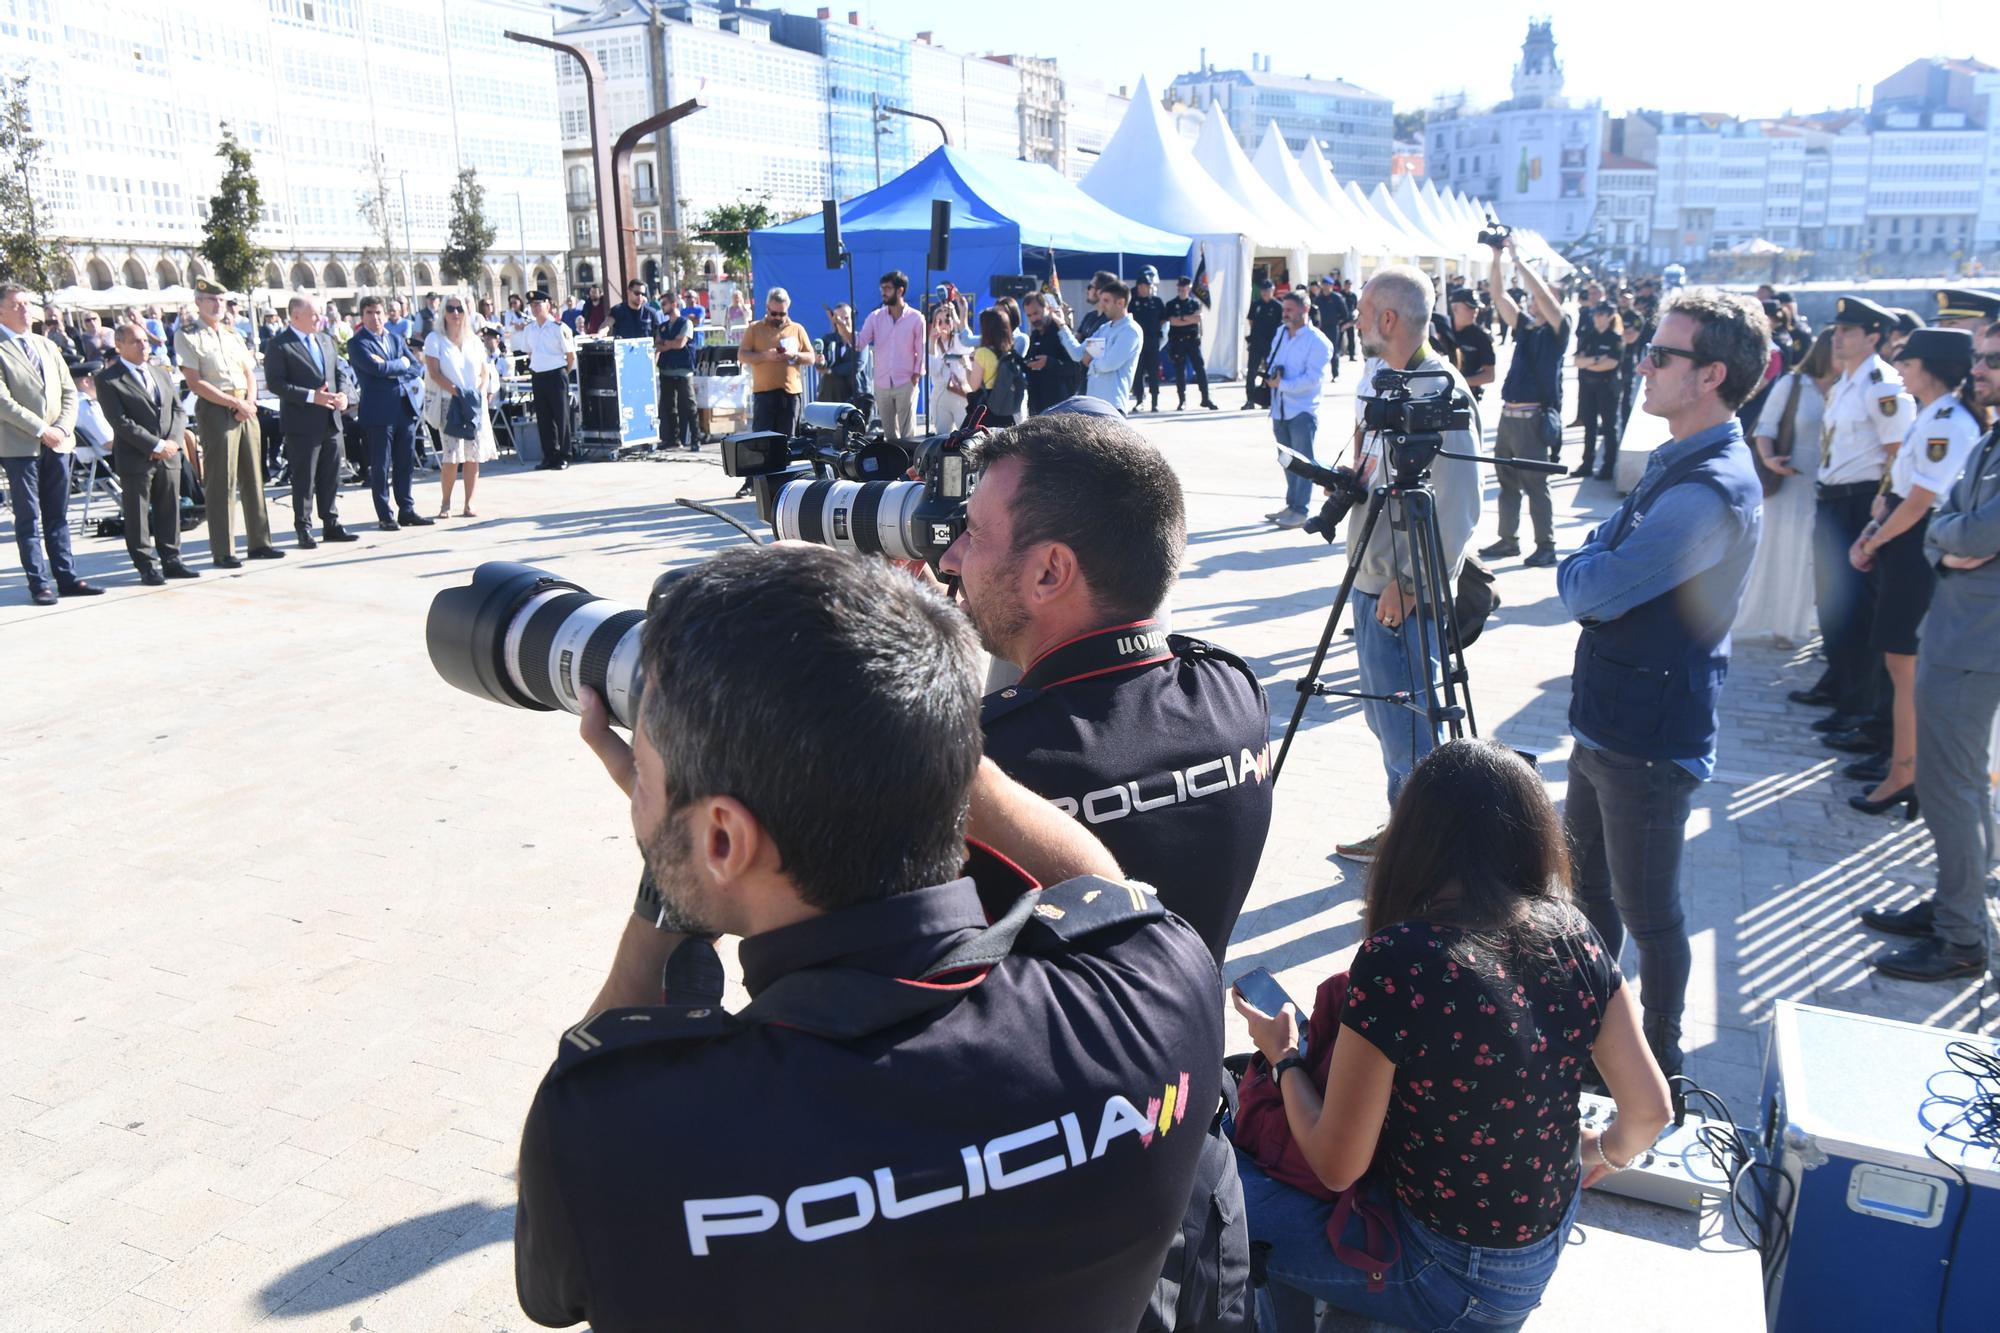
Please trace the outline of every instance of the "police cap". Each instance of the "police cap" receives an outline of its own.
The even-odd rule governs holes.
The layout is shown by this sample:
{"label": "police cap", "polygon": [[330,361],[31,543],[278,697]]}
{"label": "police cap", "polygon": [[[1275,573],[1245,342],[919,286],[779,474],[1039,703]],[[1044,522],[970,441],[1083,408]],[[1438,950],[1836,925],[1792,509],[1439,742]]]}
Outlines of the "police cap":
{"label": "police cap", "polygon": [[1837,299],[1834,325],[1844,324],[1858,327],[1867,332],[1885,334],[1898,326],[1896,318],[1886,309],[1864,298],[1857,296],[1843,296]]}
{"label": "police cap", "polygon": [[1905,334],[1909,334],[1926,327],[1923,320],[1913,312],[1905,308],[1893,307],[1888,309],[1895,323],[1897,330]]}
{"label": "police cap", "polygon": [[1898,362],[1925,359],[1943,362],[1961,362],[1970,363],[1973,357],[1973,338],[1971,332],[1961,329],[1921,328],[1911,333],[1896,358]]}
{"label": "police cap", "polygon": [[1974,320],[1987,321],[2000,320],[2000,293],[1965,289],[1940,289],[1936,295],[1938,308],[1937,318],[1941,320]]}
{"label": "police cap", "polygon": [[1448,304],[1459,304],[1477,309],[1478,304],[1477,295],[1471,289],[1463,288],[1458,288],[1451,292],[1448,299]]}
{"label": "police cap", "polygon": [[1176,280],[1177,287],[1188,287],[1192,285],[1192,278],[1188,275],[1184,274],[1178,276]]}
{"label": "police cap", "polygon": [[551,299],[547,291],[540,289],[535,289],[528,292],[526,298],[530,303],[538,301],[547,302]]}

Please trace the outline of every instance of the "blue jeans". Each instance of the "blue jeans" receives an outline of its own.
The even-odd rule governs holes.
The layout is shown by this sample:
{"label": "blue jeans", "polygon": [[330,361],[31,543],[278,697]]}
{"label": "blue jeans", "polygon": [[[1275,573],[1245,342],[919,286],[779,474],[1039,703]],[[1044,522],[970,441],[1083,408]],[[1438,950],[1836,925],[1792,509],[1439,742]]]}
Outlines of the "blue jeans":
{"label": "blue jeans", "polygon": [[[369,464],[369,481],[374,507],[379,520],[388,522],[416,511],[412,490],[416,421],[412,419],[389,424],[365,427]],[[390,508],[392,474],[393,474],[395,511]]]}
{"label": "blue jeans", "polygon": [[[1269,1178],[1240,1150],[1238,1160],[1251,1244],[1270,1246],[1265,1263],[1266,1285],[1257,1292],[1259,1333],[1312,1333],[1314,1300],[1370,1319],[1418,1330],[1476,1330],[1493,1333],[1519,1328],[1539,1303],[1554,1270],[1583,1192],[1577,1188],[1560,1225],[1540,1241],[1518,1248],[1485,1248],[1445,1238],[1423,1226],[1400,1202],[1391,1202],[1400,1234],[1401,1256],[1386,1272],[1384,1291],[1370,1293],[1367,1275],[1337,1258],[1325,1232],[1334,1206]],[[1365,1224],[1358,1215],[1350,1219],[1343,1241],[1358,1249],[1366,1246]],[[1361,1186],[1378,1198],[1394,1201],[1388,1186],[1370,1180]]]}
{"label": "blue jeans", "polygon": [[[1411,691],[1413,704],[1423,705],[1417,671],[1420,652],[1417,626],[1407,620],[1394,629],[1377,622],[1378,596],[1355,591],[1350,596],[1361,691],[1374,695]],[[1411,771],[1439,742],[1438,727],[1406,706],[1371,699],[1362,701],[1363,714],[1382,751],[1389,803],[1392,807]],[[1437,637],[1439,629],[1435,617],[1427,617],[1427,631],[1431,637],[1430,653],[1423,656],[1433,688],[1441,682]]]}
{"label": "blue jeans", "polygon": [[38,445],[35,455],[2,459],[14,518],[15,534],[24,572],[31,592],[71,586],[77,579],[72,559],[67,510],[72,454]]}
{"label": "blue jeans", "polygon": [[[1272,424],[1276,441],[1311,460],[1314,456],[1313,447],[1317,424],[1316,416],[1310,413],[1302,413],[1289,418],[1273,418]],[[1285,470],[1283,474],[1285,480],[1287,509],[1302,514],[1308,513],[1312,497],[1312,483]]]}

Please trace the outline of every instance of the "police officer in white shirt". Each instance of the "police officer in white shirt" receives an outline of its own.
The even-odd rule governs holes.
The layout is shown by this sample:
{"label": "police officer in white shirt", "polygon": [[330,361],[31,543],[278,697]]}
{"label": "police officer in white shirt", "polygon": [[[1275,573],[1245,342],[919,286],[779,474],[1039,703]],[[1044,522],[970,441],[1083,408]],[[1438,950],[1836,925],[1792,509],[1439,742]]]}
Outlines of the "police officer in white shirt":
{"label": "police officer in white shirt", "polygon": [[1828,665],[1818,685],[1798,698],[1831,704],[1836,712],[1814,725],[1830,748],[1859,755],[1886,750],[1890,741],[1889,692],[1880,655],[1869,650],[1875,595],[1873,582],[1849,561],[1849,550],[1868,524],[1893,450],[1900,444],[1915,414],[1898,372],[1879,356],[1883,339],[1896,328],[1896,317],[1880,306],[1857,296],[1839,297],[1833,331],[1835,360],[1844,372],[1828,394],[1823,422],[1814,537],[1814,563],[1818,614]]}
{"label": "police officer in white shirt", "polygon": [[510,347],[528,354],[533,404],[543,455],[537,469],[560,470],[568,467],[574,447],[570,432],[569,399],[569,377],[576,365],[575,335],[567,325],[553,315],[548,294],[539,290],[528,293],[532,319],[510,336]]}

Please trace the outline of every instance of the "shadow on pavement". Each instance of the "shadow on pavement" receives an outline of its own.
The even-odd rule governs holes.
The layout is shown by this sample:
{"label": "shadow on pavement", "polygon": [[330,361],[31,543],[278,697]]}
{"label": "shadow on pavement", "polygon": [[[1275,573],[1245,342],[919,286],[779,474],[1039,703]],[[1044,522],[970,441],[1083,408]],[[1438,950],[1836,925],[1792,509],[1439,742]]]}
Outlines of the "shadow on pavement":
{"label": "shadow on pavement", "polygon": [[296,1319],[368,1300],[421,1275],[425,1271],[490,1245],[512,1241],[514,1204],[466,1203],[400,1221],[312,1256],[265,1283],[256,1298],[267,1314]]}

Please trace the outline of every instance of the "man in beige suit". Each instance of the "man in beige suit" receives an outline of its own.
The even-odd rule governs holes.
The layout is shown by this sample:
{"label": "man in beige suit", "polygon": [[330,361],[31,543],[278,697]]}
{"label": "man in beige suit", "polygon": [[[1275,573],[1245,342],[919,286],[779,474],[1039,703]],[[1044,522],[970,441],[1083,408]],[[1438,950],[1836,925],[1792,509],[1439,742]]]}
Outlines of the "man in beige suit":
{"label": "man in beige suit", "polygon": [[61,596],[90,596],[103,592],[77,577],[72,560],[67,507],[78,393],[63,359],[49,340],[29,331],[30,296],[19,284],[0,283],[0,467],[4,467],[13,510],[16,538],[33,603],[54,606]]}
{"label": "man in beige suit", "polygon": [[280,559],[284,553],[273,548],[265,504],[256,404],[255,362],[247,344],[223,314],[224,287],[203,277],[194,282],[198,320],[191,326],[184,319],[175,332],[175,359],[197,399],[196,424],[203,465],[211,560],[218,568],[235,569],[243,563],[233,553],[231,490],[239,490],[250,559]]}
{"label": "man in beige suit", "polygon": [[184,579],[199,577],[180,557],[179,455],[195,438],[172,372],[147,360],[151,340],[142,324],[122,323],[116,331],[117,357],[97,377],[99,400],[113,431],[113,458],[122,488],[122,507],[128,551],[143,584],[156,587],[171,578]]}

